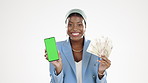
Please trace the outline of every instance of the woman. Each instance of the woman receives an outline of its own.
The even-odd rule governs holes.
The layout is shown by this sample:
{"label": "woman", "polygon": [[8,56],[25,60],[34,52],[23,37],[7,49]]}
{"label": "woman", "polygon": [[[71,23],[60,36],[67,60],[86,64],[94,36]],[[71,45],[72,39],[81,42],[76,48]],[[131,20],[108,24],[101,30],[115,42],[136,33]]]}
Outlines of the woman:
{"label": "woman", "polygon": [[[57,42],[57,46],[59,51],[59,56],[62,58],[58,60],[50,62],[50,69],[51,83],[107,83],[106,78],[106,74],[105,70],[109,68],[111,64],[111,61],[106,57],[102,55],[102,57],[98,57],[86,51],[90,42],[90,40],[87,40],[84,35],[86,30],[86,17],[83,11],[79,9],[73,9],[69,11],[66,16],[66,20],[65,22],[67,26],[67,33],[69,37],[67,40],[59,42]],[[45,52],[46,53],[45,56],[47,60],[47,53]]]}

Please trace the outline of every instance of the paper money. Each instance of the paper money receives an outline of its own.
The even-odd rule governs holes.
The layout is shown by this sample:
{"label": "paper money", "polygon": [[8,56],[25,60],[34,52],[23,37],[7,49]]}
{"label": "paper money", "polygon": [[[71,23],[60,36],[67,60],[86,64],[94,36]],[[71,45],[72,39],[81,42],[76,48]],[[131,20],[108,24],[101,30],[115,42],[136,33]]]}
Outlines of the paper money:
{"label": "paper money", "polygon": [[88,52],[100,57],[103,55],[107,57],[109,57],[110,54],[112,50],[113,46],[112,47],[112,42],[108,37],[100,36],[102,37],[98,37],[92,40],[91,41],[88,47],[87,52]]}

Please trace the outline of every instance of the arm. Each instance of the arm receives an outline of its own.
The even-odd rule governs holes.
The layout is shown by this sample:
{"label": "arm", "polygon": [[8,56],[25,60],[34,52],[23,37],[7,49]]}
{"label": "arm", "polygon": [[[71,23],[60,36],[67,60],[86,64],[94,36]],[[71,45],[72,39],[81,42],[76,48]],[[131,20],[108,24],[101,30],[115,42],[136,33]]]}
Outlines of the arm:
{"label": "arm", "polygon": [[97,61],[101,64],[99,64],[98,73],[97,83],[107,83],[106,78],[107,75],[106,70],[107,69],[110,67],[111,63],[111,61],[105,56],[101,56],[101,60],[99,60]]}
{"label": "arm", "polygon": [[51,79],[50,83],[63,83],[63,71],[61,71],[61,72],[57,74],[56,70],[53,64],[50,63],[50,75]]}
{"label": "arm", "polygon": [[[62,62],[61,57],[59,60],[53,61],[48,64],[50,64],[49,68],[50,66],[49,70],[50,69],[51,83],[63,83],[63,75],[62,66]],[[45,55],[44,55],[48,61],[48,57],[45,49]],[[60,54],[59,52],[59,56],[60,58]]]}
{"label": "arm", "polygon": [[105,71],[103,75],[102,74],[100,79],[99,74],[96,80],[96,83],[107,83],[106,76],[107,78],[107,72]]}

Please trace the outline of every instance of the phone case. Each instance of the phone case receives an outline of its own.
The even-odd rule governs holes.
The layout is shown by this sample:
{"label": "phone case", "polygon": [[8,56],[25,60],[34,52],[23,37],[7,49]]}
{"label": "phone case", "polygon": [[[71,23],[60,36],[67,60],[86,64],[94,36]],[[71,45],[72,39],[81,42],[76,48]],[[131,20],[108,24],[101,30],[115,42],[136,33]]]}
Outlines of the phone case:
{"label": "phone case", "polygon": [[52,38],[48,38],[44,39],[46,49],[48,58],[48,61],[52,61],[59,60],[58,51],[56,46],[56,42],[55,37],[50,37]]}

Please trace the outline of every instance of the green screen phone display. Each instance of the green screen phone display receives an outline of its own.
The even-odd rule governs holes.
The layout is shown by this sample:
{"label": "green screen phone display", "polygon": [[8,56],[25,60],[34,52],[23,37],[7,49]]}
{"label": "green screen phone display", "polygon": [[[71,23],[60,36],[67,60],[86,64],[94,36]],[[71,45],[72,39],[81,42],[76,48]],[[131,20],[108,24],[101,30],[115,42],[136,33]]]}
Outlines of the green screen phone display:
{"label": "green screen phone display", "polygon": [[58,52],[56,45],[56,41],[54,37],[50,37],[52,38],[48,38],[44,39],[46,49],[48,58],[48,61],[54,61],[59,59]]}

